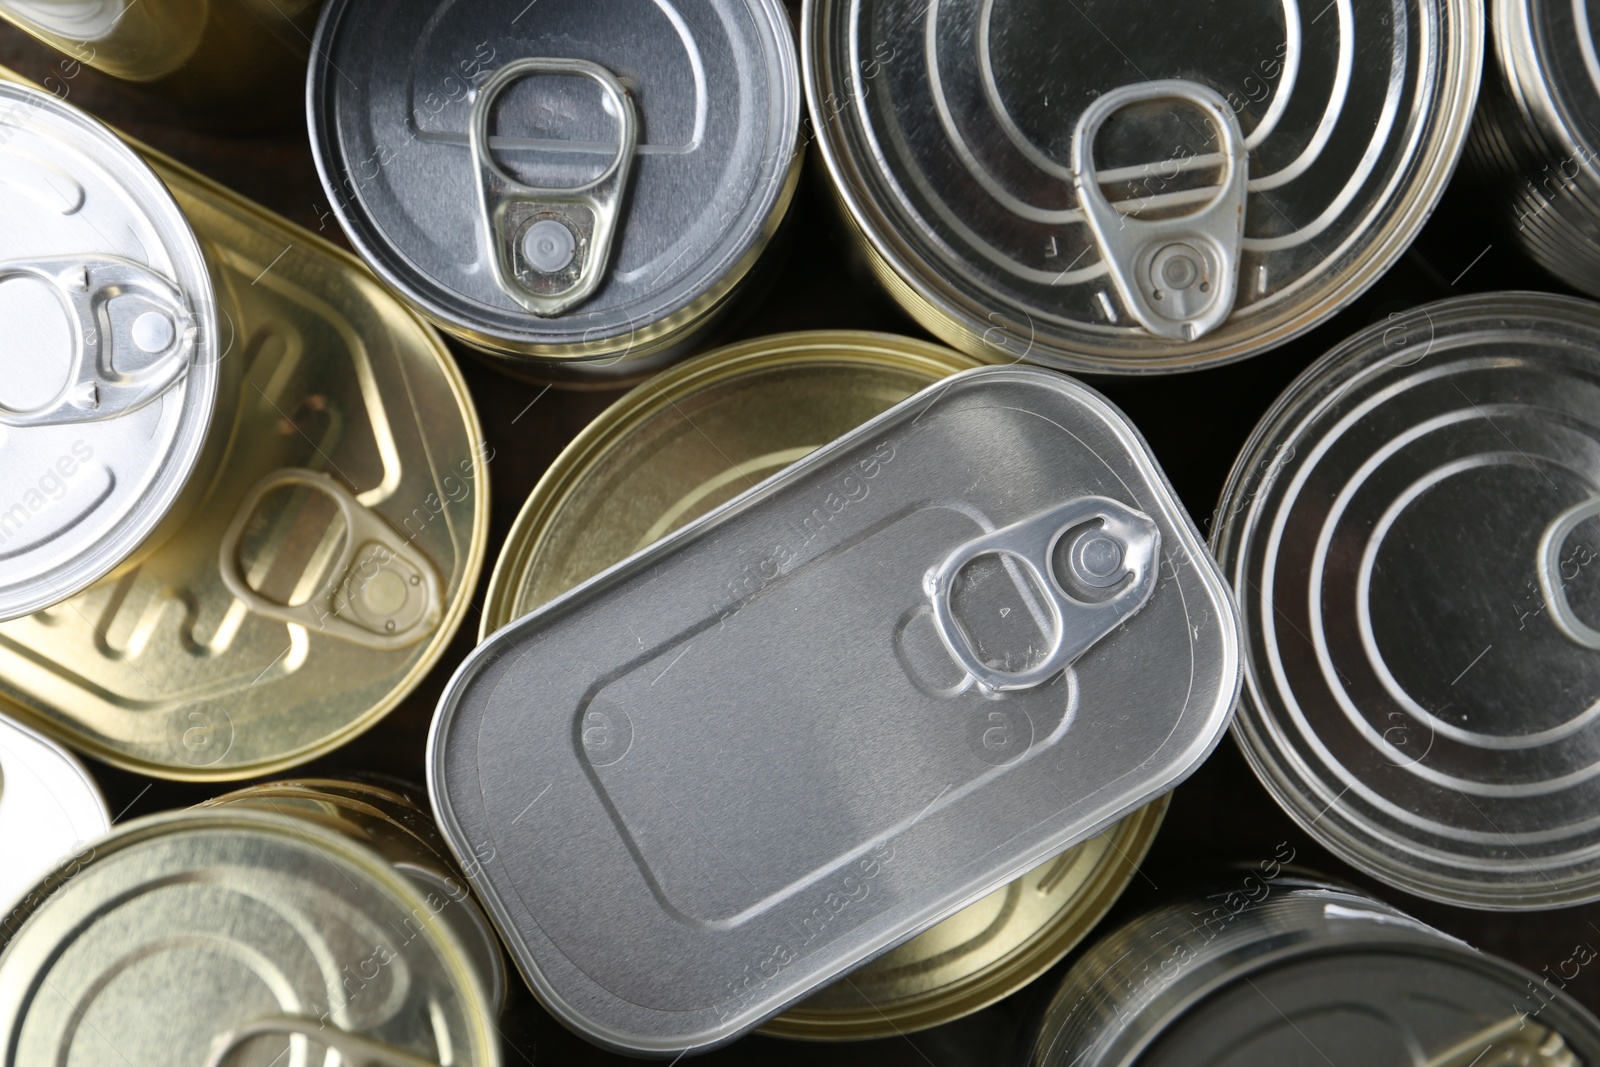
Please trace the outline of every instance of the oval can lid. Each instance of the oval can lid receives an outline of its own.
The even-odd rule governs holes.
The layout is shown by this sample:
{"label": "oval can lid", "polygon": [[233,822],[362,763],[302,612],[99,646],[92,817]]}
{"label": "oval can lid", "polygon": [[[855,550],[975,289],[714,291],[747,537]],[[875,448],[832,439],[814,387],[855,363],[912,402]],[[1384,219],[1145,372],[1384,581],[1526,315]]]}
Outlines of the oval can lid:
{"label": "oval can lid", "polygon": [[218,391],[217,309],[206,263],[195,235],[170,194],[151,169],[103,125],[48,93],[0,82],[0,245],[0,446],[6,459],[0,474],[0,620],[22,616],[64,600],[120,565],[164,518],[187,483],[205,446]]}
{"label": "oval can lid", "polygon": [[418,889],[380,858],[340,834],[307,821],[256,811],[210,809],[161,814],[129,822],[49,878],[34,908],[0,955],[0,1006],[7,1066],[51,1062],[232,1062],[218,1048],[336,1047],[347,1059],[385,1047],[425,1061],[494,1067],[500,1060],[482,983],[456,939]]}
{"label": "oval can lid", "polygon": [[488,637],[459,668],[442,697],[428,744],[429,794],[447,841],[468,870],[519,966],[546,1007],[593,1042],[663,1055],[720,1045],[1167,791],[1190,773],[1225,730],[1239,686],[1237,620],[1223,579],[1137,431],[1099,394],[1055,372],[1020,366],[969,370],[930,386],[715,510]]}
{"label": "oval can lid", "polygon": [[1304,372],[1262,421],[1234,468],[1219,508],[1215,549],[1237,592],[1246,634],[1246,696],[1238,719],[1237,738],[1268,790],[1307,831],[1357,866],[1408,892],[1458,905],[1492,908],[1555,907],[1600,898],[1600,704],[1600,424],[1600,305],[1549,294],[1503,293],[1459,298],[1421,307],[1358,333]]}
{"label": "oval can lid", "polygon": [[787,206],[798,149],[800,102],[798,65],[788,16],[779,0],[545,0],[532,9],[522,0],[395,6],[375,0],[334,0],[322,12],[308,80],[308,115],[314,155],[332,206],[351,242],[381,276],[439,324],[485,347],[552,358],[597,358],[643,347],[714,307],[751,265]]}
{"label": "oval can lid", "polygon": [[1474,0],[1339,0],[1318,13],[1294,2],[1124,9],[1103,0],[1065,8],[1038,0],[1000,5],[969,0],[808,0],[803,57],[809,103],[836,187],[878,263],[910,287],[899,298],[936,334],[969,351],[1024,358],[1072,371],[1117,373],[1177,371],[1254,355],[1314,326],[1364,291],[1403,250],[1430,213],[1458,157],[1471,119],[1481,64],[1483,15]]}
{"label": "oval can lid", "polygon": [[0,866],[0,915],[6,914],[36,882],[87,843],[102,836],[110,827],[111,816],[98,786],[85,767],[61,746],[6,716],[0,715],[0,841],[4,846],[5,863]]}

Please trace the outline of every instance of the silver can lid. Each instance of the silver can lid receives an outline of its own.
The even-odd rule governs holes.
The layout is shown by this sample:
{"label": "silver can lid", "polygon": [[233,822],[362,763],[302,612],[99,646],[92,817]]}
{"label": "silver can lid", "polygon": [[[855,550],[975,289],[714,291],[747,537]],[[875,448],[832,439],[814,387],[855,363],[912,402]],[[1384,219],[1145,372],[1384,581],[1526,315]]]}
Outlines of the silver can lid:
{"label": "silver can lid", "polygon": [[[0,714],[0,853],[6,860],[0,867],[0,916],[4,916],[38,880],[110,829],[111,815],[97,785],[82,764],[58,744]],[[0,928],[0,940],[12,932]]]}
{"label": "silver can lid", "polygon": [[1214,548],[1237,593],[1246,631],[1246,694],[1237,723],[1237,738],[1268,790],[1306,830],[1348,861],[1403,890],[1448,903],[1489,908],[1546,908],[1600,898],[1600,482],[1600,305],[1541,293],[1502,293],[1447,300],[1372,326],[1333,350],[1296,380],[1262,421],[1233,470],[1222,500]]}
{"label": "silver can lid", "polygon": [[1136,430],[1100,395],[1049,370],[1018,367],[973,369],[926,389],[711,513],[494,634],[465,660],[443,695],[429,741],[429,792],[446,838],[471,875],[520,968],[548,1009],[593,1041],[618,1049],[666,1055],[728,1042],[818,988],[1110,824],[1183,780],[1221,736],[1238,691],[1237,620],[1222,578]]}
{"label": "silver can lid", "polygon": [[394,5],[373,0],[335,0],[322,12],[309,75],[308,104],[313,152],[333,209],[353,245],[383,278],[440,325],[485,348],[551,359],[593,359],[645,348],[717,306],[764,247],[791,193],[800,109],[798,64],[788,18],[779,0],[560,0]]}
{"label": "silver can lid", "polygon": [[1365,290],[1404,249],[1429,214],[1455,164],[1472,115],[1481,62],[1483,12],[1475,0],[1337,0],[1315,12],[1294,3],[1122,7],[1104,0],[1064,6],[1044,0],[997,4],[968,0],[807,0],[803,55],[808,99],[838,192],[899,298],[934,333],[968,352],[1023,358],[1074,371],[1124,373],[1173,371],[1250,356],[1309,329]]}
{"label": "silver can lid", "polygon": [[103,125],[47,93],[4,82],[0,87],[0,265],[0,558],[0,621],[27,614],[68,598],[121,564],[168,514],[205,448],[218,391],[217,315],[208,269],[198,241],[166,188],[148,166]]}

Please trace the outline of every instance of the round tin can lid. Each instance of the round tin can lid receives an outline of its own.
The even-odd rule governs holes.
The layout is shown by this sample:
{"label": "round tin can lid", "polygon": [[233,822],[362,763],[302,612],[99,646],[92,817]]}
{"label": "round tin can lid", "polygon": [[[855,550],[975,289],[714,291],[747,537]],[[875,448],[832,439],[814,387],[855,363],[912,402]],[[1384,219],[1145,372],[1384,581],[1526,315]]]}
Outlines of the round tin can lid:
{"label": "round tin can lid", "polygon": [[1600,1022],[1572,998],[1505,961],[1485,955],[1353,890],[1260,880],[1265,895],[1241,908],[1221,903],[1238,890],[1158,909],[1111,934],[1073,966],[1049,1010],[1032,1056],[1035,1067],[1169,1067],[1202,1063],[1215,1067],[1313,1063],[1446,1067],[1578,1067],[1600,1057]]}
{"label": "round tin can lid", "polygon": [[323,11],[310,68],[308,105],[313,151],[334,211],[351,241],[380,276],[443,327],[484,348],[557,360],[596,359],[649,350],[717,308],[769,239],[792,193],[798,155],[799,75],[788,17],[778,0],[614,0],[548,0],[531,9],[523,0],[395,6],[373,0],[334,0]]}
{"label": "round tin can lid", "polygon": [[[854,331],[815,331],[766,337],[725,347],[685,362],[643,383],[604,412],[557,459],[523,506],[490,583],[482,623],[483,636],[734,497],[783,467],[942,378],[978,363],[941,346],[896,336]],[[958,1019],[1010,994],[1053,966],[1094,926],[1121,894],[1153,841],[1168,805],[1164,796],[937,924],[763,1025],[766,1033],[807,1039],[844,1040],[895,1036]]]}
{"label": "round tin can lid", "polygon": [[807,0],[803,55],[808,100],[839,195],[865,239],[872,265],[920,322],[960,349],[1027,359],[1075,372],[1172,372],[1250,356],[1305,331],[1361,293],[1405,249],[1441,194],[1470,125],[1481,63],[1482,11],[1472,0],[1338,0],[1315,14],[1295,3],[1125,10],[1105,1],[1062,7],[1038,0],[1000,5],[969,0]]}
{"label": "round tin can lid", "polygon": [[6,461],[0,472],[0,620],[22,616],[66,599],[117,567],[151,534],[182,492],[205,447],[218,392],[216,309],[207,265],[196,237],[172,197],[149,167],[103,125],[45,92],[5,82],[0,87],[0,246],[0,442]]}
{"label": "round tin can lid", "polygon": [[45,874],[110,828],[111,817],[98,787],[82,764],[57,744],[4,716],[0,716],[0,846],[6,861],[0,865],[0,915],[4,915]]}
{"label": "round tin can lid", "polygon": [[1552,907],[1600,898],[1600,705],[1600,425],[1600,306],[1571,298],[1531,292],[1471,296],[1428,305],[1358,333],[1304,372],[1264,418],[1233,469],[1219,509],[1213,548],[1235,587],[1246,632],[1246,688],[1235,735],[1267,789],[1308,832],[1358,867],[1410,893],[1465,906],[1516,909]]}
{"label": "round tin can lid", "polygon": [[259,811],[206,809],[154,816],[129,823],[95,845],[92,855],[57,870],[0,957],[0,1026],[8,1066],[49,1062],[231,1064],[242,1051],[263,1064],[290,1050],[336,1052],[343,1063],[498,1065],[498,1045],[481,982],[454,936],[412,884],[377,856],[338,833],[308,821]]}

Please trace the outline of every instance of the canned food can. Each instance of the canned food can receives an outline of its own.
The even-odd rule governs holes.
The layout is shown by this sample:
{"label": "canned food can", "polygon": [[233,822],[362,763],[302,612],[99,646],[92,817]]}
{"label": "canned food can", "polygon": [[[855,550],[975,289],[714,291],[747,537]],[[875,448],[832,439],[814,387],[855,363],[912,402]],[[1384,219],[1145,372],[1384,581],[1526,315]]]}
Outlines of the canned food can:
{"label": "canned food can", "polygon": [[1597,143],[1593,122],[1600,117],[1600,73],[1587,4],[1551,4],[1538,0],[1495,0],[1490,4],[1494,63],[1483,91],[1466,156],[1471,171],[1514,239],[1535,261],[1566,284],[1600,297],[1600,179],[1595,174]]}
{"label": "canned food can", "polygon": [[1237,625],[1225,584],[1135,429],[1098,394],[1049,370],[1014,367],[971,369],[928,387],[720,507],[493,634],[460,667],[443,695],[429,741],[429,793],[447,841],[459,858],[484,841],[502,858],[481,864],[474,881],[517,966],[552,1013],[591,1040],[614,1048],[667,1055],[722,1044],[1155,799],[1187,775],[1222,734],[1238,689]]}
{"label": "canned food can", "polygon": [[869,264],[891,294],[927,329],[957,348],[992,361],[1028,360],[1075,372],[1131,374],[1187,370],[1255,355],[1313,328],[1364,291],[1407,247],[1440,196],[1467,134],[1480,75],[1483,14],[1478,0],[1342,0],[1315,14],[1297,4],[1122,8],[1104,1],[1063,7],[1041,0],[1000,5],[974,0],[806,0],[802,49],[806,91],[821,151]]}
{"label": "canned food can", "polygon": [[1214,525],[1214,551],[1238,594],[1245,631],[1245,691],[1234,735],[1266,789],[1307,832],[1350,863],[1409,893],[1461,906],[1501,909],[1551,908],[1600,898],[1600,837],[1593,698],[1600,685],[1600,489],[1592,458],[1600,453],[1600,306],[1571,297],[1511,292],[1443,300],[1377,323],[1336,347],[1293,383],[1259,424],[1231,472]]}
{"label": "canned food can", "polygon": [[494,1067],[501,1059],[489,983],[441,911],[473,906],[465,895],[453,901],[424,889],[344,826],[295,814],[278,814],[247,802],[137,818],[92,844],[92,855],[59,868],[42,883],[0,956],[0,1062],[18,1067],[47,1063],[201,1064],[346,1062],[398,1067],[449,1064]]}
{"label": "canned food can", "polygon": [[[787,334],[733,345],[693,359],[653,377],[603,412],[552,464],[513,525],[485,596],[480,638],[671,532],[919,390],[978,362],[939,346],[883,334],[841,331]],[[764,1032],[799,1038],[852,1039],[894,1036],[952,1020],[1000,999],[1051,967],[1091,928],[1118,897],[1153,840],[1166,808],[1165,797],[996,891],[765,1024]]]}
{"label": "canned food can", "polygon": [[310,68],[308,111],[313,151],[333,212],[367,263],[418,311],[508,369],[559,383],[611,383],[655,370],[701,335],[747,277],[784,216],[798,175],[800,88],[790,20],[779,0],[608,0],[546,0],[533,10],[517,0],[397,8],[377,0],[332,0],[322,13]]}
{"label": "canned food can", "polygon": [[85,844],[107,832],[112,819],[98,787],[81,763],[53,741],[0,714],[0,853],[6,860],[0,867],[0,916],[24,899],[25,892],[66,858],[80,855]]}
{"label": "canned food can", "polygon": [[1561,988],[1439,932],[1355,890],[1255,871],[1215,893],[1175,903],[1140,917],[1091,948],[1070,970],[1049,1008],[1031,1058],[1032,1067],[1175,1067],[1199,1063],[1220,1067],[1297,1063],[1424,1064],[1430,1067],[1576,1067],[1600,1060],[1600,1021]]}
{"label": "canned food can", "polygon": [[487,450],[462,378],[436,333],[387,295],[350,257],[175,164],[153,156],[170,188],[105,128],[47,94],[0,83],[0,168],[0,209],[28,222],[0,232],[0,298],[8,328],[0,343],[0,430],[6,437],[0,520],[0,614],[19,617],[0,625],[0,707],[78,749],[117,765],[161,777],[218,780],[264,774],[322,754],[370,726],[403,698],[439,658],[465,613],[487,544]]}
{"label": "canned food can", "polygon": [[291,94],[302,76],[318,7],[314,0],[0,0],[0,17],[66,55],[47,90],[63,93],[81,64],[151,89],[190,109],[228,113],[231,121],[257,114],[284,112],[282,101]]}

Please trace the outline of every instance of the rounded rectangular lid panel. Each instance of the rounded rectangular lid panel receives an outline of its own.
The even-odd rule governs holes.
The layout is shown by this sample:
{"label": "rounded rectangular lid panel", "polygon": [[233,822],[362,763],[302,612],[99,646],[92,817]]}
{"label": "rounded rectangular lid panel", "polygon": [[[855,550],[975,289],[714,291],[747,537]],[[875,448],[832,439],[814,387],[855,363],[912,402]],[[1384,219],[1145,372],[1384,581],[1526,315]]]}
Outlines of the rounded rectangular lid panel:
{"label": "rounded rectangular lid panel", "polygon": [[207,266],[188,223],[157,176],[105,126],[47,93],[13,84],[0,84],[0,289],[0,561],[0,620],[15,618],[64,600],[121,564],[164,518],[187,483],[204,448],[218,389],[217,313]]}
{"label": "rounded rectangular lid panel", "polygon": [[429,744],[429,793],[451,846],[468,866],[524,974],[552,1012],[594,1041],[629,1051],[667,1054],[721,1043],[1170,788],[1210,750],[1226,723],[1239,685],[1237,616],[1219,573],[1135,429],[1097,393],[1052,372],[1015,367],[972,370],[925,390],[709,515],[488,638],[459,669],[442,699]]}

